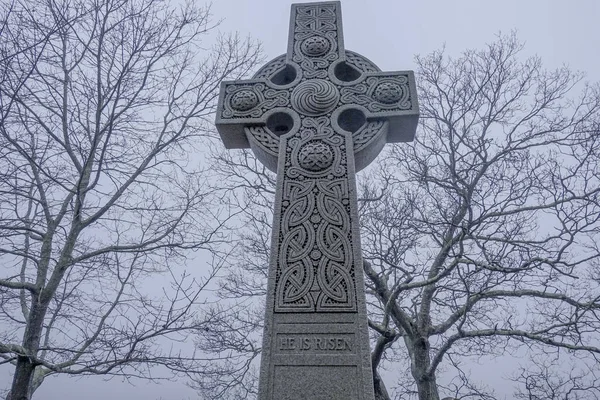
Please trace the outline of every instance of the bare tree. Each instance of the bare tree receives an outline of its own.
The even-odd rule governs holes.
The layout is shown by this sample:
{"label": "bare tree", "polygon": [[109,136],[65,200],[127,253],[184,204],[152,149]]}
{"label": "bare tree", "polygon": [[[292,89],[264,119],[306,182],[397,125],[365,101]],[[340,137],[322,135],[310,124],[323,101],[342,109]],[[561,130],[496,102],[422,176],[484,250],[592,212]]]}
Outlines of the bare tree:
{"label": "bare tree", "polygon": [[515,399],[532,400],[600,400],[600,378],[598,374],[597,361],[589,357],[580,357],[576,360],[569,360],[569,358],[557,353],[549,357],[545,354],[541,357],[535,357],[532,363],[526,367],[521,367],[513,378],[518,384],[518,389],[515,395]]}
{"label": "bare tree", "polygon": [[[600,91],[597,85],[584,84],[582,76],[564,67],[553,70],[544,69],[538,57],[522,58],[522,46],[513,35],[503,36],[482,50],[465,51],[457,60],[446,57],[443,51],[416,58],[421,117],[415,143],[390,146],[359,185],[363,248],[372,338],[372,357],[377,398],[436,400],[449,396],[462,399],[495,399],[492,389],[471,379],[464,363],[473,358],[485,360],[498,355],[525,354],[533,348],[542,348],[549,356],[557,351],[571,357],[598,357],[600,291],[599,244],[600,192],[599,141]],[[273,177],[261,169],[249,153],[220,156],[218,164],[232,184],[232,203],[238,202],[247,208],[247,228],[240,236],[239,256],[242,273],[233,265],[228,279],[223,284],[222,293],[241,303],[264,291],[264,285]],[[242,358],[256,355],[223,339],[218,350]],[[380,374],[387,363],[396,371],[395,391],[387,391]],[[221,384],[219,395],[223,395],[239,382],[232,380]],[[199,388],[206,388],[204,380],[199,379]],[[250,337],[248,332],[240,331],[239,336]]]}
{"label": "bare tree", "polygon": [[[239,79],[255,66],[260,54],[257,44],[234,36],[213,35],[215,25],[210,19],[210,10],[188,3],[176,7],[159,0],[48,0],[41,2],[15,1],[4,11],[5,21],[2,25],[0,99],[0,259],[3,267],[0,282],[0,362],[14,365],[14,377],[9,397],[13,400],[28,400],[47,376],[54,374],[102,374],[155,379],[171,375],[155,375],[154,365],[175,375],[200,373],[204,362],[195,351],[181,352],[190,334],[211,325],[211,316],[201,314],[198,305],[206,301],[203,290],[224,261],[216,253],[203,272],[185,273],[181,267],[222,239],[219,229],[232,216],[232,210],[220,205],[208,183],[207,165],[193,153],[203,147],[212,130],[212,114],[221,79]],[[158,293],[146,286],[161,287]],[[214,40],[212,47],[202,40]]]}
{"label": "bare tree", "polygon": [[210,328],[199,332],[197,344],[199,350],[207,354],[213,354],[212,360],[206,363],[205,368],[210,374],[195,375],[192,386],[206,399],[251,399],[256,397],[258,392],[258,364],[261,349],[268,261],[271,239],[272,206],[275,189],[275,176],[256,160],[249,150],[234,152],[222,149],[222,143],[218,143],[211,149],[215,158],[212,168],[217,174],[220,188],[228,192],[222,201],[232,208],[240,210],[236,238],[224,246],[231,254],[224,268],[217,293],[220,302],[211,307],[210,314],[214,323]]}
{"label": "bare tree", "polygon": [[[421,109],[421,128],[413,146],[396,146],[390,151],[381,169],[390,193],[380,202],[366,203],[362,209],[369,288],[378,301],[371,310],[378,310],[380,322],[388,319],[402,342],[419,400],[439,400],[436,370],[448,358],[505,353],[509,345],[533,343],[578,352],[599,354],[596,332],[600,323],[596,315],[600,302],[597,280],[592,279],[598,259],[598,230],[600,181],[598,175],[598,115],[600,103],[599,88],[580,84],[580,76],[564,68],[547,72],[536,57],[519,62],[517,56],[522,47],[514,37],[503,37],[482,51],[469,51],[456,60],[446,59],[441,52],[418,59]],[[575,88],[580,89],[576,99],[571,98]],[[375,189],[364,186],[367,193]]]}

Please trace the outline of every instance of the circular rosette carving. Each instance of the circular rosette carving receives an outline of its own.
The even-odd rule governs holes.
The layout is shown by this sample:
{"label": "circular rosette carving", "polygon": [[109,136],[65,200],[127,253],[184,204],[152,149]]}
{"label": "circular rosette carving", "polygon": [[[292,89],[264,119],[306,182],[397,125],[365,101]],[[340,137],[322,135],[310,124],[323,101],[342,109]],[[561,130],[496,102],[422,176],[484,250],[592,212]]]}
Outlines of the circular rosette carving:
{"label": "circular rosette carving", "polygon": [[383,82],[377,85],[373,93],[373,97],[378,101],[385,104],[392,104],[397,102],[401,100],[404,95],[404,91],[402,86],[395,82],[390,81],[386,82]]}
{"label": "circular rosette carving", "polygon": [[371,77],[367,79],[367,83],[370,87],[367,94],[376,101],[366,105],[369,110],[374,111],[398,109],[410,109],[411,105],[410,98],[410,91],[407,76],[397,76],[393,77]]}
{"label": "circular rosette carving", "polygon": [[243,112],[251,109],[257,106],[259,102],[259,98],[255,92],[251,90],[247,89],[242,89],[233,93],[230,98],[230,105],[232,109]]}
{"label": "circular rosette carving", "polygon": [[304,82],[297,86],[292,93],[291,98],[292,107],[300,113],[309,116],[316,116],[324,114],[333,110],[338,104],[340,96],[338,91],[335,85],[328,81],[320,79],[313,79]]}
{"label": "circular rosette carving", "polygon": [[324,170],[332,165],[334,158],[333,148],[322,140],[315,140],[317,141],[312,141],[305,144],[301,147],[298,153],[298,162],[301,167],[312,172],[316,172]]}
{"label": "circular rosette carving", "polygon": [[322,36],[316,35],[307,38],[303,40],[300,46],[302,53],[310,57],[318,57],[322,56],[326,54],[330,51],[331,47],[331,42],[326,38]]}
{"label": "circular rosette carving", "polygon": [[267,111],[277,107],[289,107],[289,101],[290,93],[285,90],[280,90],[268,87],[265,83],[259,82],[240,85],[241,84],[227,84],[225,90],[225,98],[223,102],[222,118],[259,118],[264,115]]}

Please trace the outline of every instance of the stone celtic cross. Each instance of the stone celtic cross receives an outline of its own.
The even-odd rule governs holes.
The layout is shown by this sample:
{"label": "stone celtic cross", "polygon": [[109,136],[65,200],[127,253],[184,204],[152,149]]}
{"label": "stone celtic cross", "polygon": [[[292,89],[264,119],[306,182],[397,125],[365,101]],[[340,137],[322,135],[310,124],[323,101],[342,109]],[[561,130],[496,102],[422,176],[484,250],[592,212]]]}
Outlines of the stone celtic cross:
{"label": "stone celtic cross", "polygon": [[373,390],[355,184],[355,173],[370,163],[387,142],[412,141],[418,118],[418,106],[413,71],[381,72],[368,58],[344,49],[340,2],[293,4],[287,54],[277,57],[259,70],[251,80],[223,82],[215,122],[226,148],[251,148],[259,160],[277,174],[277,181],[259,390],[259,400],[309,399],[373,400]]}

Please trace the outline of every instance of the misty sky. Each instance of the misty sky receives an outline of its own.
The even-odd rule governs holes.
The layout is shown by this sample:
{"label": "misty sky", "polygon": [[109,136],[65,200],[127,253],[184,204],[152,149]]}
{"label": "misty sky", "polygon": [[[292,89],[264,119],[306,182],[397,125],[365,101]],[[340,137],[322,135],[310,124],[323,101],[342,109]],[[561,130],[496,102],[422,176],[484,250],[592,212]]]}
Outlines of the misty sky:
{"label": "misty sky", "polygon": [[[589,80],[596,81],[600,79],[600,0],[574,0],[570,2],[551,0],[510,0],[496,1],[474,0],[430,0],[414,1],[392,0],[342,0],[345,47],[369,58],[383,70],[405,70],[414,68],[413,57],[418,54],[424,55],[445,45],[447,54],[458,56],[461,51],[468,48],[481,48],[487,43],[493,41],[499,32],[508,33],[515,29],[519,38],[527,44],[523,56],[538,54],[546,67],[553,68],[566,64],[572,69],[586,72]],[[212,9],[215,18],[225,18],[219,29],[224,32],[237,31],[243,36],[249,35],[263,43],[265,55],[270,59],[285,52],[291,0],[215,0]],[[50,377],[35,395],[33,400],[70,399],[103,400],[108,399],[129,400],[198,398],[183,383],[167,382],[159,386],[141,381],[132,386],[117,379],[107,382],[98,377],[70,378]],[[5,369],[0,369],[0,387],[5,388],[11,383]],[[505,394],[510,398],[511,390]]]}

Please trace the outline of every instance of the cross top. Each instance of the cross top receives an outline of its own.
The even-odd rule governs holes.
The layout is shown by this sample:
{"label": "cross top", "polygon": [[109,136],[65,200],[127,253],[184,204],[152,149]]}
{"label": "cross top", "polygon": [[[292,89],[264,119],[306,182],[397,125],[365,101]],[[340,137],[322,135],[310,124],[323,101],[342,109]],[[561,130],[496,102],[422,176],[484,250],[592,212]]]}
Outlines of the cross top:
{"label": "cross top", "polygon": [[[386,142],[412,141],[418,118],[418,106],[413,71],[381,72],[378,67],[366,58],[344,48],[340,2],[336,2],[292,4],[287,54],[275,58],[260,69],[251,80],[222,82],[216,121],[216,126],[227,148],[252,148],[259,160],[273,171],[278,171],[278,156],[282,138],[290,138],[297,134],[306,137],[326,126],[343,135],[352,134],[356,170],[360,170],[372,161]],[[303,149],[307,156],[314,151],[320,152],[322,159],[329,150],[326,146],[313,146]],[[313,170],[319,162],[313,159]]]}

